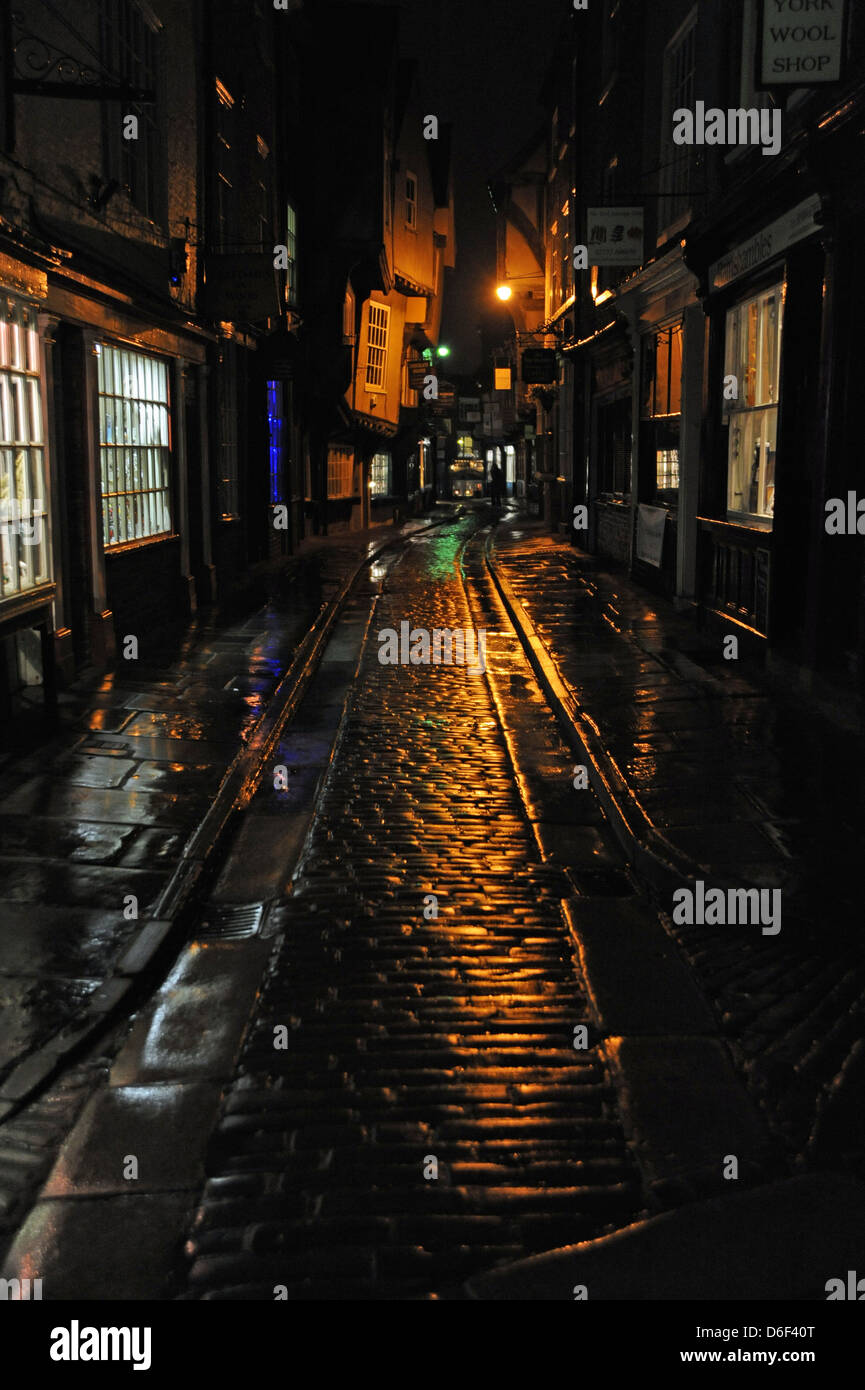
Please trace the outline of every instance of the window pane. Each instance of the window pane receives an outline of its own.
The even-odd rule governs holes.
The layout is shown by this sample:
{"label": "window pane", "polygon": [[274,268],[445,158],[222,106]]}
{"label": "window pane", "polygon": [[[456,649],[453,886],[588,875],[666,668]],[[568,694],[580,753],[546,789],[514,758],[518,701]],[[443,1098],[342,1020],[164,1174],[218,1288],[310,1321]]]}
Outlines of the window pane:
{"label": "window pane", "polygon": [[669,414],[674,415],[681,413],[681,390],[683,333],[680,325],[672,330],[670,349],[670,375]]}
{"label": "window pane", "polygon": [[[144,354],[104,347],[105,368],[103,380],[120,390],[121,399],[105,392],[100,395],[100,442],[103,455],[103,491],[107,496],[105,544],[109,546],[170,532],[168,496],[169,467],[167,389],[168,377],[166,365]],[[164,489],[157,497],[156,488]],[[114,502],[112,493],[120,494]]]}
{"label": "window pane", "polygon": [[657,350],[655,415],[669,415],[669,394],[668,383],[670,359],[670,343],[668,331],[663,331],[657,335]]}

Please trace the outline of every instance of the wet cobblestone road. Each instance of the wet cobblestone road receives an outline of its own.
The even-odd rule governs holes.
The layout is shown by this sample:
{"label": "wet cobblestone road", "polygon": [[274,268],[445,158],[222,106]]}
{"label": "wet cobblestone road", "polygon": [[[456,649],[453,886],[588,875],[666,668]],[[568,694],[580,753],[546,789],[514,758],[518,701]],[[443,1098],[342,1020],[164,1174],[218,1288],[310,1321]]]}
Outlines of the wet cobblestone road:
{"label": "wet cobblestone road", "polygon": [[[358,679],[349,696],[337,750],[296,875],[276,916],[281,932],[207,1156],[208,1179],[188,1241],[184,1298],[273,1298],[276,1285],[293,1298],[420,1298],[450,1293],[469,1275],[506,1259],[596,1236],[633,1219],[642,1209],[639,1181],[598,1051],[574,1049],[574,1027],[589,1022],[580,973],[560,903],[572,891],[556,863],[543,862],[524,809],[484,675],[456,666],[381,666],[376,633],[408,619],[414,627],[469,628],[472,618],[454,562],[477,522],[468,519],[426,544],[411,546],[391,572],[374,613]],[[423,915],[427,894],[437,897],[437,919]],[[279,1028],[287,1028],[287,1047],[274,1046]]]}

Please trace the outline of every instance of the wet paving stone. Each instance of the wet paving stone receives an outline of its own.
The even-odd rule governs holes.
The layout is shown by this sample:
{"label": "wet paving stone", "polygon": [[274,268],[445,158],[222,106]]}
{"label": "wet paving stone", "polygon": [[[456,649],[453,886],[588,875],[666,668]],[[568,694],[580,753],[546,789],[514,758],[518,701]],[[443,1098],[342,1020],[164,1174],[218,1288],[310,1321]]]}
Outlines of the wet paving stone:
{"label": "wet paving stone", "polygon": [[[333,1296],[349,1273],[353,1297],[421,1298],[472,1269],[627,1223],[641,1210],[640,1184],[617,1117],[614,1094],[597,1050],[574,1051],[573,1027],[589,1021],[584,987],[559,902],[574,889],[560,866],[543,862],[524,810],[486,682],[463,667],[381,666],[375,632],[408,619],[414,626],[468,628],[472,618],[452,567],[468,523],[411,550],[393,570],[378,604],[359,679],[349,693],[339,747],[320,794],[309,838],[288,895],[270,918],[280,935],[207,1158],[208,1182],[189,1238],[186,1298],[273,1297],[272,1284],[287,1284],[290,1297]],[[576,856],[590,877],[603,866],[600,840],[586,827]],[[266,1203],[225,1204],[217,1194],[249,1180],[269,1193]],[[276,1223],[267,1238],[256,1219]]]}

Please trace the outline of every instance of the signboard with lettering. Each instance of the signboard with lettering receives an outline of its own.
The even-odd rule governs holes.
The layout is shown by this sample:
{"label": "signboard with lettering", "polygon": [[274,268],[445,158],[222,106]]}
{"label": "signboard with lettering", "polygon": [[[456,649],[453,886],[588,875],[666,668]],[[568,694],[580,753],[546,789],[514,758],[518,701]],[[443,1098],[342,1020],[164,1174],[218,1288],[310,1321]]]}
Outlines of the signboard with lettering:
{"label": "signboard with lettering", "polygon": [[762,9],[759,52],[757,56],[757,87],[763,89],[780,85],[809,86],[837,81],[841,79],[847,0],[762,0]]}
{"label": "signboard with lettering", "polygon": [[522,354],[521,377],[524,384],[549,384],[558,381],[558,370],[555,350],[544,348],[525,348]]}
{"label": "signboard with lettering", "polygon": [[667,513],[666,509],[640,504],[638,508],[636,550],[637,559],[657,568],[661,568]]}
{"label": "signboard with lettering", "polygon": [[589,264],[594,267],[607,267],[641,265],[643,261],[644,211],[642,207],[589,207],[587,211],[587,244]]}
{"label": "signboard with lettering", "polygon": [[208,312],[222,321],[239,322],[256,322],[279,315],[280,309],[277,273],[274,269],[272,255],[267,253],[213,254],[208,258],[205,291]]}
{"label": "signboard with lettering", "polygon": [[769,261],[792,245],[820,228],[821,198],[814,194],[790,211],[710,266],[709,277],[712,289],[719,290],[764,263]]}
{"label": "signboard with lettering", "polygon": [[408,362],[408,368],[409,388],[416,391],[424,389],[425,383],[425,379],[427,375],[435,375],[430,365],[426,362]]}

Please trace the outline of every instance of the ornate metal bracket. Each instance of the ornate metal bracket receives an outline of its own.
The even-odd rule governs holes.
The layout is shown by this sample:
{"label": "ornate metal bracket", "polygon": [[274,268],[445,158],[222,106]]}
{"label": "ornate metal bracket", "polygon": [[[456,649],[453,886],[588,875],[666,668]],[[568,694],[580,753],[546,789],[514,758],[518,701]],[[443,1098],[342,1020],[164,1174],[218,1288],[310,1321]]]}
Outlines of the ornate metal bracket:
{"label": "ornate metal bracket", "polygon": [[138,88],[107,79],[105,74],[89,64],[62,50],[25,28],[25,16],[19,11],[11,11],[14,59],[11,88],[16,95],[33,95],[80,100],[126,100],[143,104],[155,102],[155,92],[151,89]]}

